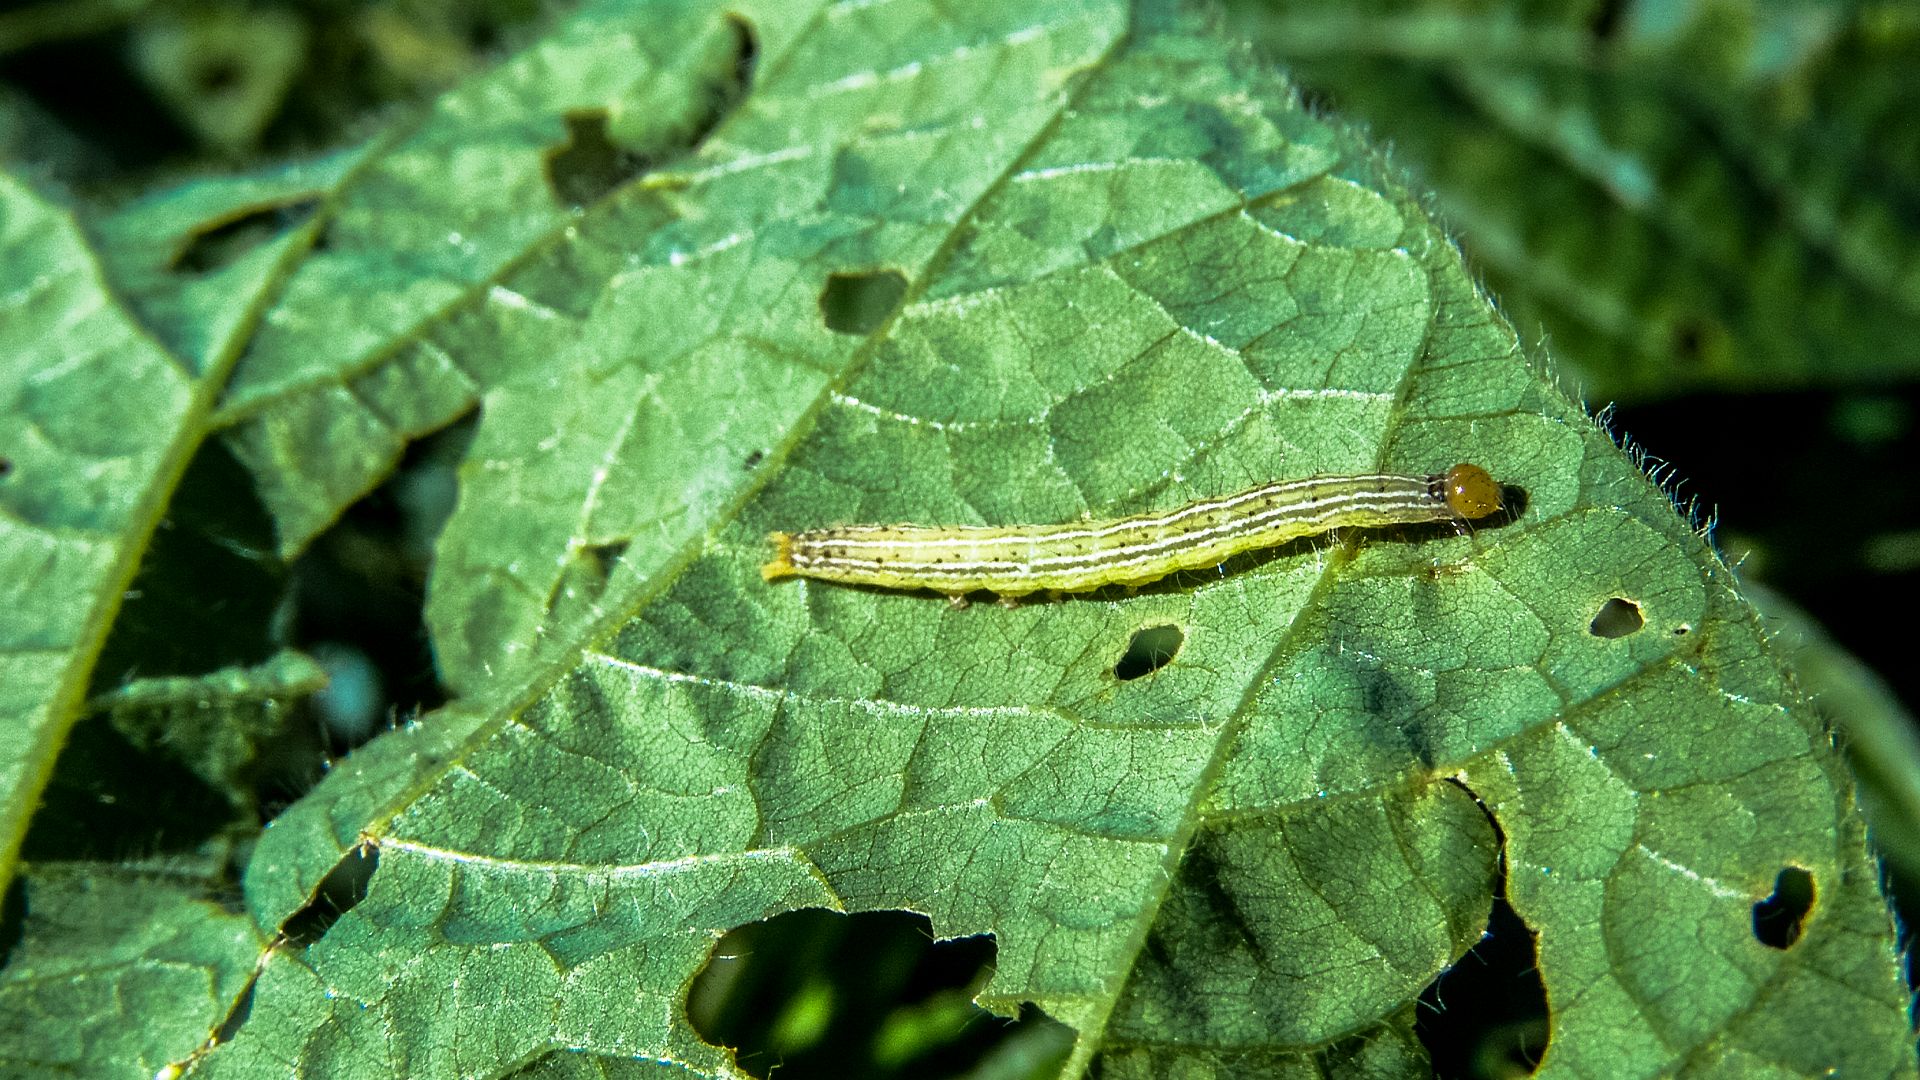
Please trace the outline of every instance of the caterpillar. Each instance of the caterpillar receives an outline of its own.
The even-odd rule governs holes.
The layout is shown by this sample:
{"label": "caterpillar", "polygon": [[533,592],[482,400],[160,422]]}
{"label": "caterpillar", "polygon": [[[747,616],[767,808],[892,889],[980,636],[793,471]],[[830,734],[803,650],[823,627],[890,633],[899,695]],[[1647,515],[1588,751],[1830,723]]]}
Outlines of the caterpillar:
{"label": "caterpillar", "polygon": [[1104,521],[1092,520],[1049,525],[972,526],[856,525],[769,535],[777,554],[761,568],[767,581],[795,576],[897,589],[927,589],[957,598],[982,589],[1010,599],[1039,591],[1078,592],[1115,584],[1140,586],[1177,571],[1213,566],[1234,555],[1341,528],[1474,520],[1490,515],[1502,506],[1502,488],[1483,467],[1463,463],[1429,476],[1384,475],[1322,476],[1276,482],[1224,497],[1199,500],[1179,508]]}

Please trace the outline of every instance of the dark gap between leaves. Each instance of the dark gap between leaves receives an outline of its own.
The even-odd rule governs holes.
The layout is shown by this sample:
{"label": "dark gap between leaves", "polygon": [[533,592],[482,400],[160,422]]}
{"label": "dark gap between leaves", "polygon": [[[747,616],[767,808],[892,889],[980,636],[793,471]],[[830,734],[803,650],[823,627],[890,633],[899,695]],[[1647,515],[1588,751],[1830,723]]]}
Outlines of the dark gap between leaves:
{"label": "dark gap between leaves", "polygon": [[1807,870],[1797,867],[1785,867],[1778,873],[1773,893],[1753,905],[1753,932],[1757,940],[1770,947],[1781,950],[1789,949],[1798,941],[1816,898],[1815,880]]}
{"label": "dark gap between leaves", "polygon": [[200,777],[164,743],[141,746],[117,728],[107,712],[84,716],[71,730],[22,843],[21,858],[29,862],[88,859],[107,861],[193,852],[245,816],[225,794]]}
{"label": "dark gap between leaves", "polygon": [[257,970],[247,981],[228,1013],[213,1033],[209,1041],[210,1046],[228,1042],[236,1035],[249,1018],[254,1000],[258,977]]}
{"label": "dark gap between leaves", "polygon": [[1137,630],[1132,636],[1126,650],[1113,669],[1115,677],[1122,681],[1131,681],[1161,669],[1172,661],[1184,643],[1184,634],[1179,627],[1171,625],[1158,625]]}
{"label": "dark gap between leaves", "polygon": [[317,656],[336,678],[327,700],[317,702],[333,754],[345,753],[384,729],[393,719],[429,712],[447,699],[438,678],[425,621],[425,590],[436,542],[450,515],[457,490],[456,471],[476,428],[471,414],[445,428],[411,442],[389,480],[347,508],[333,526],[317,537],[293,564],[292,645]]}

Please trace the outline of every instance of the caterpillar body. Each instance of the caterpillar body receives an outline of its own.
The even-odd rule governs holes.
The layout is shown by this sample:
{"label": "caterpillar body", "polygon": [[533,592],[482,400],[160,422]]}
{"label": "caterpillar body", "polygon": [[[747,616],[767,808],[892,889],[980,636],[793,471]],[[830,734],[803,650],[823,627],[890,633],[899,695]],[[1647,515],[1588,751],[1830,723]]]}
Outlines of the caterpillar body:
{"label": "caterpillar body", "polygon": [[1076,592],[1117,584],[1140,586],[1177,571],[1214,566],[1236,554],[1342,528],[1475,520],[1493,514],[1502,504],[1502,488],[1483,467],[1463,463],[1431,476],[1382,475],[1324,476],[1275,482],[1228,496],[1200,500],[1179,508],[1110,520],[1041,525],[982,526],[858,525],[769,535],[777,555],[761,569],[766,580],[796,576],[897,589],[928,589],[954,597],[985,589],[1007,599],[1041,591]]}

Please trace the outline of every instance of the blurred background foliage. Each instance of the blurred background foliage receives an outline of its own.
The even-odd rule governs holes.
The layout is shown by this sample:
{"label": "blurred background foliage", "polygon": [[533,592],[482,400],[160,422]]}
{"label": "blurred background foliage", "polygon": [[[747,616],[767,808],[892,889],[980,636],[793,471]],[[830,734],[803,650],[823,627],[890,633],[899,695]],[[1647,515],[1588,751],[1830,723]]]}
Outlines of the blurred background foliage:
{"label": "blurred background foliage", "polygon": [[[1910,925],[1920,887],[1920,746],[1908,707],[1920,697],[1911,612],[1920,607],[1920,388],[1920,3],[1799,0],[1223,0],[1222,29],[1290,71],[1315,107],[1363,126],[1431,201],[1524,341],[1646,458],[1741,570],[1855,762],[1894,898]],[[201,867],[212,844],[243,859],[246,833],[298,795],[338,755],[393,721],[441,703],[420,619],[425,571],[468,432],[458,427],[419,443],[392,482],[363,501],[293,566],[277,565],[257,507],[235,507],[234,471],[213,444],[186,478],[140,583],[159,592],[224,559],[250,590],[247,642],[173,641],[177,671],[122,671],[114,656],[155,654],[123,635],[169,633],[129,617],[101,663],[94,731],[134,763],[130,775],[175,775],[206,798],[178,800],[170,830],[127,836],[97,814],[101,778],[57,780],[27,848],[30,858],[169,857]],[[354,146],[413,114],[438,91],[536,37],[565,0],[0,0],[0,161],[88,218],[142,191]],[[1069,1037],[1044,1018],[992,1019],[967,1000],[993,960],[990,941],[935,943],[912,916],[799,913],[730,934],[690,996],[696,1022],[760,1076],[1046,1076]],[[1544,1014],[1523,929],[1506,933],[1496,932],[1423,998],[1421,1032],[1445,1075],[1523,1075]],[[199,747],[164,733],[186,696],[265,671],[286,688],[233,745]],[[1473,1026],[1448,1024],[1446,1006],[1469,995],[1506,1004],[1476,1010]]]}

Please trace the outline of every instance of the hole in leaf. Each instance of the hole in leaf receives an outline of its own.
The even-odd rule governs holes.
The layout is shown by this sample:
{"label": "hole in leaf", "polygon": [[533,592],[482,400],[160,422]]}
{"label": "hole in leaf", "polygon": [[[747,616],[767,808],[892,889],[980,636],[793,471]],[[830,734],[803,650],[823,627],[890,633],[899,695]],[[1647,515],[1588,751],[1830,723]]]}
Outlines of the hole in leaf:
{"label": "hole in leaf", "polygon": [[302,199],[286,203],[251,208],[236,216],[208,223],[187,236],[168,268],[177,273],[204,274],[230,265],[244,255],[305,222],[313,213],[317,204],[313,199]]}
{"label": "hole in leaf", "polygon": [[13,464],[10,458],[0,457],[0,478],[3,478],[11,474],[13,470]]}
{"label": "hole in leaf", "polygon": [[281,936],[293,948],[305,948],[317,942],[345,914],[367,896],[372,876],[378,868],[378,850],[373,844],[361,843],[349,850],[321,880],[308,903],[285,920],[280,927]]}
{"label": "hole in leaf", "polygon": [[[1055,1072],[1072,1047],[1072,1031],[1028,1007],[1016,1022],[995,1017],[970,1001],[991,974],[996,946],[989,935],[934,942],[926,916],[904,912],[870,912],[851,915],[804,909],[734,929],[717,942],[706,965],[690,987],[686,1010],[697,1032],[710,1043],[736,1048],[739,1066],[755,1077],[785,1080],[855,1076],[881,1078],[961,1075],[1008,1054],[1010,1044],[1037,1045],[1053,1056]],[[1052,1075],[1048,1070],[1025,1068],[1021,1075]]]}
{"label": "hole in leaf", "polygon": [[604,594],[614,570],[630,544],[627,539],[587,545],[578,549],[566,568],[560,588],[556,590],[556,597],[570,597],[575,601],[597,602]]}
{"label": "hole in leaf", "polygon": [[1674,628],[1672,632],[1673,636],[1684,636],[1690,633],[1691,627],[1683,624]]}
{"label": "hole in leaf", "polygon": [[678,148],[689,151],[699,147],[750,91],[756,70],[758,53],[756,32],[752,23],[736,13],[728,12],[725,18],[730,37],[723,55],[714,58],[714,63],[701,73],[702,82],[695,90],[695,99],[703,108],[684,135],[678,136]]}
{"label": "hole in leaf", "polygon": [[685,114],[657,118],[641,146],[617,139],[616,134],[636,138],[634,132],[612,130],[606,109],[586,109],[565,113],[566,140],[548,151],[544,164],[549,186],[560,203],[578,208],[593,204],[664,160],[690,152],[700,146],[746,95],[751,84],[758,48],[751,23],[729,14],[722,36],[705,36],[692,47],[708,50],[694,84],[683,99],[691,106]]}
{"label": "hole in leaf", "polygon": [[1533,1071],[1547,1048],[1549,1033],[1547,998],[1538,970],[1537,936],[1508,903],[1503,892],[1495,896],[1485,936],[1458,961],[1422,991],[1414,1031],[1429,1052],[1434,1075],[1441,1077],[1525,1076]]}
{"label": "hole in leaf", "polygon": [[1592,635],[1605,639],[1617,639],[1637,632],[1644,627],[1644,618],[1638,605],[1632,601],[1624,598],[1615,597],[1606,601],[1594,617],[1589,628]]}
{"label": "hole in leaf", "polygon": [[1114,668],[1114,675],[1122,681],[1129,681],[1147,675],[1164,667],[1171,662],[1184,643],[1184,633],[1177,627],[1170,624],[1138,629],[1133,635],[1126,650]]}
{"label": "hole in leaf", "polygon": [[582,555],[594,564],[603,578],[607,575],[623,556],[629,545],[629,541],[622,540],[613,542],[587,546],[582,549]]}
{"label": "hole in leaf", "polygon": [[1798,867],[1785,867],[1777,876],[1773,894],[1753,905],[1753,931],[1757,940],[1770,947],[1785,950],[1795,944],[1801,935],[1805,921],[1815,902],[1815,881],[1808,871]]}
{"label": "hole in leaf", "polygon": [[757,449],[749,453],[743,463],[743,469],[750,470],[754,468],[766,457],[766,451]]}
{"label": "hole in leaf", "polygon": [[877,330],[897,307],[907,288],[907,277],[894,270],[831,274],[818,302],[827,328],[840,333],[865,335]]}
{"label": "hole in leaf", "polygon": [[1473,524],[1476,530],[1492,527],[1503,527],[1522,519],[1525,515],[1530,499],[1527,490],[1517,485],[1501,485],[1501,508],[1494,515]]}
{"label": "hole in leaf", "polygon": [[559,202],[576,207],[588,206],[645,170],[647,163],[643,156],[614,144],[608,134],[608,112],[597,109],[569,113],[564,118],[568,138],[560,148],[549,152],[545,164],[548,181]]}

